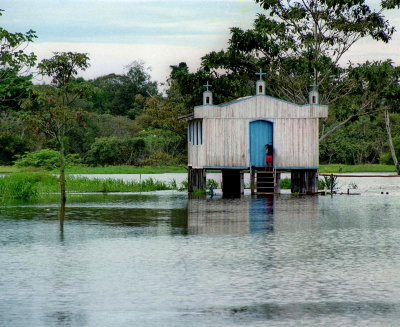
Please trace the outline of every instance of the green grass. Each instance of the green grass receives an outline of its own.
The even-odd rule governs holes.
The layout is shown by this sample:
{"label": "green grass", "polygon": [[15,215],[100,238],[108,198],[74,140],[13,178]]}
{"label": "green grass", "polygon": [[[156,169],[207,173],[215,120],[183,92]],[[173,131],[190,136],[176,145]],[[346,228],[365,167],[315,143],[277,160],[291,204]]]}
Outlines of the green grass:
{"label": "green grass", "polygon": [[[140,167],[130,166],[104,166],[94,167],[87,166],[81,165],[83,166],[72,166],[66,168],[66,173],[69,174],[150,174],[173,173],[186,173],[187,171],[184,166],[144,166]],[[43,169],[32,167],[1,166],[0,167],[0,173],[8,173],[29,172],[33,172],[44,171]],[[52,173],[57,173],[57,170],[53,170]]]}
{"label": "green grass", "polygon": [[[373,164],[355,165],[328,164],[330,165],[320,165],[319,172],[322,173],[336,173],[343,172],[341,173],[363,172],[395,172],[395,167],[392,165]],[[342,168],[341,172],[340,168]]]}
{"label": "green grass", "polygon": [[[8,175],[4,177],[0,177],[0,201],[17,200],[28,201],[47,197],[50,194],[59,193],[59,183],[57,178],[50,173],[40,172],[31,172],[29,173],[16,173]],[[120,179],[93,179],[73,177],[67,177],[66,182],[66,188],[68,193],[103,192],[142,192],[162,190],[180,190],[185,186],[181,185],[177,185],[175,179],[169,183],[158,181],[151,178],[140,181],[142,182],[130,181],[124,181]]]}
{"label": "green grass", "polygon": [[22,172],[27,171],[25,172],[32,171],[40,171],[41,169],[31,167],[27,168],[21,168],[14,166],[0,166],[0,173],[15,173]]}
{"label": "green grass", "polygon": [[[66,169],[67,174],[150,174],[173,173],[187,173],[185,166],[146,166],[142,167],[126,166],[110,166],[100,167],[78,166],[73,166]],[[359,165],[324,164],[320,164],[319,173],[339,173],[339,169],[342,168],[342,173],[361,172],[395,172],[395,167],[391,165],[371,164]],[[30,172],[40,171],[40,168],[20,168],[13,166],[0,166],[0,173],[7,173]],[[55,169],[54,173],[58,173]]]}
{"label": "green grass", "polygon": [[108,166],[100,167],[78,166],[73,166],[66,169],[67,174],[149,174],[172,173],[186,173],[187,171],[184,166],[145,166],[141,167],[129,166]]}
{"label": "green grass", "polygon": [[144,180],[140,182],[130,181],[125,181],[118,179],[97,179],[77,178],[73,178],[69,177],[66,182],[67,186],[67,192],[141,192],[161,190],[170,190],[177,189],[176,182],[167,183],[154,180],[152,178]]}

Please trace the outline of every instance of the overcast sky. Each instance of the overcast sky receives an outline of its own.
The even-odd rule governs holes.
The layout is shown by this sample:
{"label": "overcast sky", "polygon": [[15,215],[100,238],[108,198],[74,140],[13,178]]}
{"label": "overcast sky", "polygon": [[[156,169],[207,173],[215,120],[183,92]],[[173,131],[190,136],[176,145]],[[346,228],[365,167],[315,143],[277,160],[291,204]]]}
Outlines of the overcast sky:
{"label": "overcast sky", "polygon": [[[40,59],[50,57],[53,51],[73,51],[90,53],[91,66],[82,76],[91,78],[110,73],[123,73],[123,67],[135,60],[141,59],[152,68],[152,77],[161,83],[169,76],[169,66],[185,61],[193,72],[198,68],[201,56],[212,50],[220,50],[226,47],[229,36],[229,27],[250,28],[257,12],[263,11],[251,0],[101,0],[1,0],[0,8],[5,10],[1,19],[1,26],[12,32],[24,32],[33,28],[37,33],[38,38],[28,49],[37,53]],[[400,65],[400,10],[387,16],[398,30],[389,45],[368,40],[362,41],[353,48],[343,60],[357,62],[390,58]]]}

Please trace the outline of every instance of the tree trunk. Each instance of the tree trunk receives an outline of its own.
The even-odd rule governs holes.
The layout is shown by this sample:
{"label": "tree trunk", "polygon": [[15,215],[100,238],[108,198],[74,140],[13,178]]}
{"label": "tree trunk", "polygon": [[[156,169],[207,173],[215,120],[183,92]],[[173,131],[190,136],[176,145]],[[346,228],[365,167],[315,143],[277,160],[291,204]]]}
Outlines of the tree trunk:
{"label": "tree trunk", "polygon": [[65,158],[64,141],[61,137],[60,140],[60,173],[59,177],[60,189],[60,209],[59,218],[60,224],[60,228],[62,231],[64,226],[65,210],[66,201],[65,170]]}
{"label": "tree trunk", "polygon": [[397,157],[395,151],[392,139],[390,125],[390,119],[388,110],[385,110],[384,113],[386,129],[391,155],[396,168],[397,174],[400,175],[400,168]]}
{"label": "tree trunk", "polygon": [[326,138],[339,129],[345,126],[355,115],[351,115],[344,120],[329,130],[323,135],[320,136],[319,141],[320,142]]}

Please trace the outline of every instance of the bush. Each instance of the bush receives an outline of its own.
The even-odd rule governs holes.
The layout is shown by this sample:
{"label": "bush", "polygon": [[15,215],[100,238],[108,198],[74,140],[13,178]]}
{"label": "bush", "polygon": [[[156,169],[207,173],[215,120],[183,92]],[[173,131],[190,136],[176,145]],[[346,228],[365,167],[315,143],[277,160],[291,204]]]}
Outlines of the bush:
{"label": "bush", "polygon": [[4,165],[8,165],[12,163],[17,157],[19,155],[27,151],[28,147],[27,142],[20,137],[14,135],[9,131],[0,134],[0,164]]}
{"label": "bush", "polygon": [[291,189],[291,179],[289,178],[282,178],[280,181],[280,188],[283,189]]}
{"label": "bush", "polygon": [[186,139],[182,137],[171,131],[159,129],[150,128],[140,132],[139,135],[143,138],[150,153],[166,153],[170,155],[175,157],[181,155],[184,150],[186,146]]}
{"label": "bush", "polygon": [[97,138],[91,147],[86,157],[85,162],[91,165],[140,165],[143,163],[143,159],[145,155],[145,141],[141,138],[128,138],[106,137]]}
{"label": "bush", "polygon": [[213,179],[208,179],[206,184],[206,188],[209,189],[212,185],[213,189],[217,189],[218,187],[218,182]]}
{"label": "bush", "polygon": [[[59,152],[54,150],[47,149],[43,149],[38,151],[24,154],[17,159],[14,163],[17,167],[35,167],[44,169],[48,170],[52,170],[60,167]],[[81,160],[77,154],[71,154],[66,156],[66,161],[67,165],[77,164],[81,163]]]}
{"label": "bush", "polygon": [[179,160],[172,156],[172,155],[162,152],[156,152],[152,154],[144,161],[145,166],[146,165],[153,166],[156,166],[177,165]]}

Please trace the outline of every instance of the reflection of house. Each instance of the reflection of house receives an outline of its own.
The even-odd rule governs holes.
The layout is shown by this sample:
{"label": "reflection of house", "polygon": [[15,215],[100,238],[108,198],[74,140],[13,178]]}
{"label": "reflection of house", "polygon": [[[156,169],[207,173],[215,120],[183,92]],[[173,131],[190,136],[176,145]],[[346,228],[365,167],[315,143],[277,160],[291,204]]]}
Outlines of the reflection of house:
{"label": "reflection of house", "polygon": [[236,200],[220,199],[212,200],[212,201],[204,199],[190,199],[188,205],[188,227],[190,233],[199,234],[209,234],[214,235],[230,233],[247,233],[249,228],[249,200],[247,199]]}
{"label": "reflection of house", "polygon": [[240,200],[218,199],[211,200],[203,199],[189,199],[188,206],[188,225],[189,233],[214,235],[223,234],[265,232],[304,231],[319,230],[319,220],[318,197],[296,197],[284,196],[274,197],[273,196],[258,198],[244,197]]}
{"label": "reflection of house", "polygon": [[[327,107],[319,104],[318,92],[314,89],[310,92],[308,105],[298,105],[265,95],[265,82],[260,78],[256,85],[256,95],[238,99],[226,104],[214,105],[213,101],[212,92],[207,89],[203,95],[203,105],[195,107],[192,115],[185,117],[189,122],[188,141],[189,190],[205,189],[205,171],[212,169],[222,170],[223,180],[223,192],[236,195],[241,193],[243,186],[241,171],[251,169],[253,178],[257,179],[257,173],[265,169],[265,144],[273,144],[273,167],[275,172],[286,170],[291,170],[294,187],[291,191],[308,192],[315,192],[317,172],[319,164],[318,138],[319,118],[326,117],[328,112]],[[276,191],[277,180],[273,180],[272,188],[264,189],[269,192]],[[256,185],[260,192],[262,185]]]}

